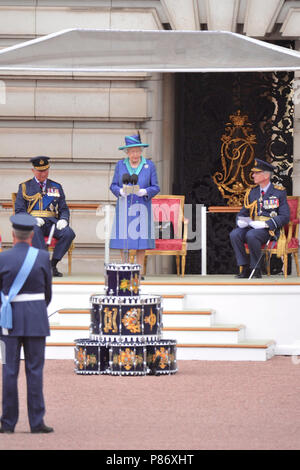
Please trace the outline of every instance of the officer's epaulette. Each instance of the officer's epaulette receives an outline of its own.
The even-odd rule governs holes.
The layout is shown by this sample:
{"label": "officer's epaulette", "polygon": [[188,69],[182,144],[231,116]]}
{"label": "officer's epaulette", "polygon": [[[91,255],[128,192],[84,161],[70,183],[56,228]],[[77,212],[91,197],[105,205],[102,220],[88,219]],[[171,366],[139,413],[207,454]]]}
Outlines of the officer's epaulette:
{"label": "officer's epaulette", "polygon": [[285,190],[285,187],[280,184],[276,184],[274,185],[273,185],[275,189],[280,190]]}

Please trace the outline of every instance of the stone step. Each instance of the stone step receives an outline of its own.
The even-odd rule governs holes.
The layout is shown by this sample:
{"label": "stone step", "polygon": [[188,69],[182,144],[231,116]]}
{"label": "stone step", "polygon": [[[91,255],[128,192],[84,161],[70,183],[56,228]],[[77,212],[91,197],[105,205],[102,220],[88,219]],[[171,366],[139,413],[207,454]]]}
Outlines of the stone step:
{"label": "stone step", "polygon": [[[211,309],[202,309],[197,310],[163,310],[163,323],[164,327],[178,327],[182,325],[189,327],[203,327],[212,326],[215,312]],[[61,325],[65,325],[90,326],[90,309],[63,309],[58,312],[60,314],[51,323],[57,323]]]}
{"label": "stone step", "polygon": [[[75,310],[81,309],[82,310],[89,310],[90,298],[93,295],[104,295],[104,289],[103,285],[91,285],[87,282],[86,284],[82,282],[76,283],[59,282],[53,286],[53,297],[48,309],[49,314],[51,316],[49,321],[59,323],[60,321],[60,311]],[[162,297],[162,302],[163,310],[184,310],[185,294],[169,294],[151,293],[151,295],[157,295]],[[142,292],[142,295],[147,294],[146,292]]]}
{"label": "stone step", "polygon": [[[187,344],[201,343],[206,344],[236,344],[240,341],[244,340],[245,333],[245,329],[244,325],[215,325],[212,327],[166,327],[162,329],[162,337],[165,339],[175,339],[178,343]],[[89,338],[89,326],[67,325],[69,326],[55,325],[51,325],[51,341],[56,342],[68,342],[73,341],[77,338]]]}
{"label": "stone step", "polygon": [[[177,360],[192,360],[235,361],[266,361],[275,355],[275,342],[271,340],[252,340],[250,341],[245,341],[235,344],[177,344]],[[46,359],[70,359],[74,360],[74,350],[75,344],[73,341],[69,342],[53,342],[51,338],[48,338],[46,345]],[[180,363],[179,365],[179,373],[180,371]],[[198,367],[202,367],[200,363]]]}

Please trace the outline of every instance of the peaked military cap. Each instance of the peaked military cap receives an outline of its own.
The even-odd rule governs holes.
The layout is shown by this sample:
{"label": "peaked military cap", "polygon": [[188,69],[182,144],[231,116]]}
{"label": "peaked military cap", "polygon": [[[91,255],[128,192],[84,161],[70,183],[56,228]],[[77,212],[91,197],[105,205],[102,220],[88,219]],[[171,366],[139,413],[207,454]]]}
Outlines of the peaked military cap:
{"label": "peaked military cap", "polygon": [[30,161],[35,169],[40,171],[48,169],[50,167],[49,160],[51,158],[44,156],[39,156],[35,157],[32,157]]}
{"label": "peaked military cap", "polygon": [[12,224],[13,228],[20,230],[31,231],[33,230],[33,228],[36,224],[36,219],[32,216],[29,214],[23,213],[19,213],[21,214],[16,214],[10,217],[10,220]]}
{"label": "peaked military cap", "polygon": [[253,172],[261,172],[265,171],[272,172],[274,171],[274,166],[267,162],[259,159],[255,159],[254,167],[250,170]]}

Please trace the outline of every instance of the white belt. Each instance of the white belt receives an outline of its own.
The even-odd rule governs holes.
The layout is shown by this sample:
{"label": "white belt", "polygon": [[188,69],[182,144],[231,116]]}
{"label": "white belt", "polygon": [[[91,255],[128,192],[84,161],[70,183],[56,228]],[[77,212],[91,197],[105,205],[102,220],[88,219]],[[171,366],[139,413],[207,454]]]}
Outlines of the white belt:
{"label": "white belt", "polygon": [[32,301],[41,300],[45,300],[45,294],[43,293],[39,293],[29,294],[24,293],[26,294],[21,294],[17,295],[13,298],[11,302],[19,302]]}
{"label": "white belt", "polygon": [[[22,294],[16,295],[12,301],[10,302],[21,302],[28,301],[45,300],[45,294],[43,293],[36,293],[32,294]],[[8,329],[4,328],[2,328],[2,334],[4,335],[8,335]]]}

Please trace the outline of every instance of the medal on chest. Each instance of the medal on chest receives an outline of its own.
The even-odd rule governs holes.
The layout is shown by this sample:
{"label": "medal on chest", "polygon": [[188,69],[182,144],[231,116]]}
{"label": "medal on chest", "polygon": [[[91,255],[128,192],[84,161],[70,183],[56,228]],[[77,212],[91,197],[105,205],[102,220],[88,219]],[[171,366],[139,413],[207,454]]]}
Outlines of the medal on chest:
{"label": "medal on chest", "polygon": [[57,198],[55,197],[60,197],[60,193],[58,188],[54,187],[49,187],[51,188],[47,188],[47,196]]}
{"label": "medal on chest", "polygon": [[278,208],[279,206],[279,199],[277,197],[273,196],[268,199],[264,200],[263,205],[264,209],[269,210],[273,210]]}

